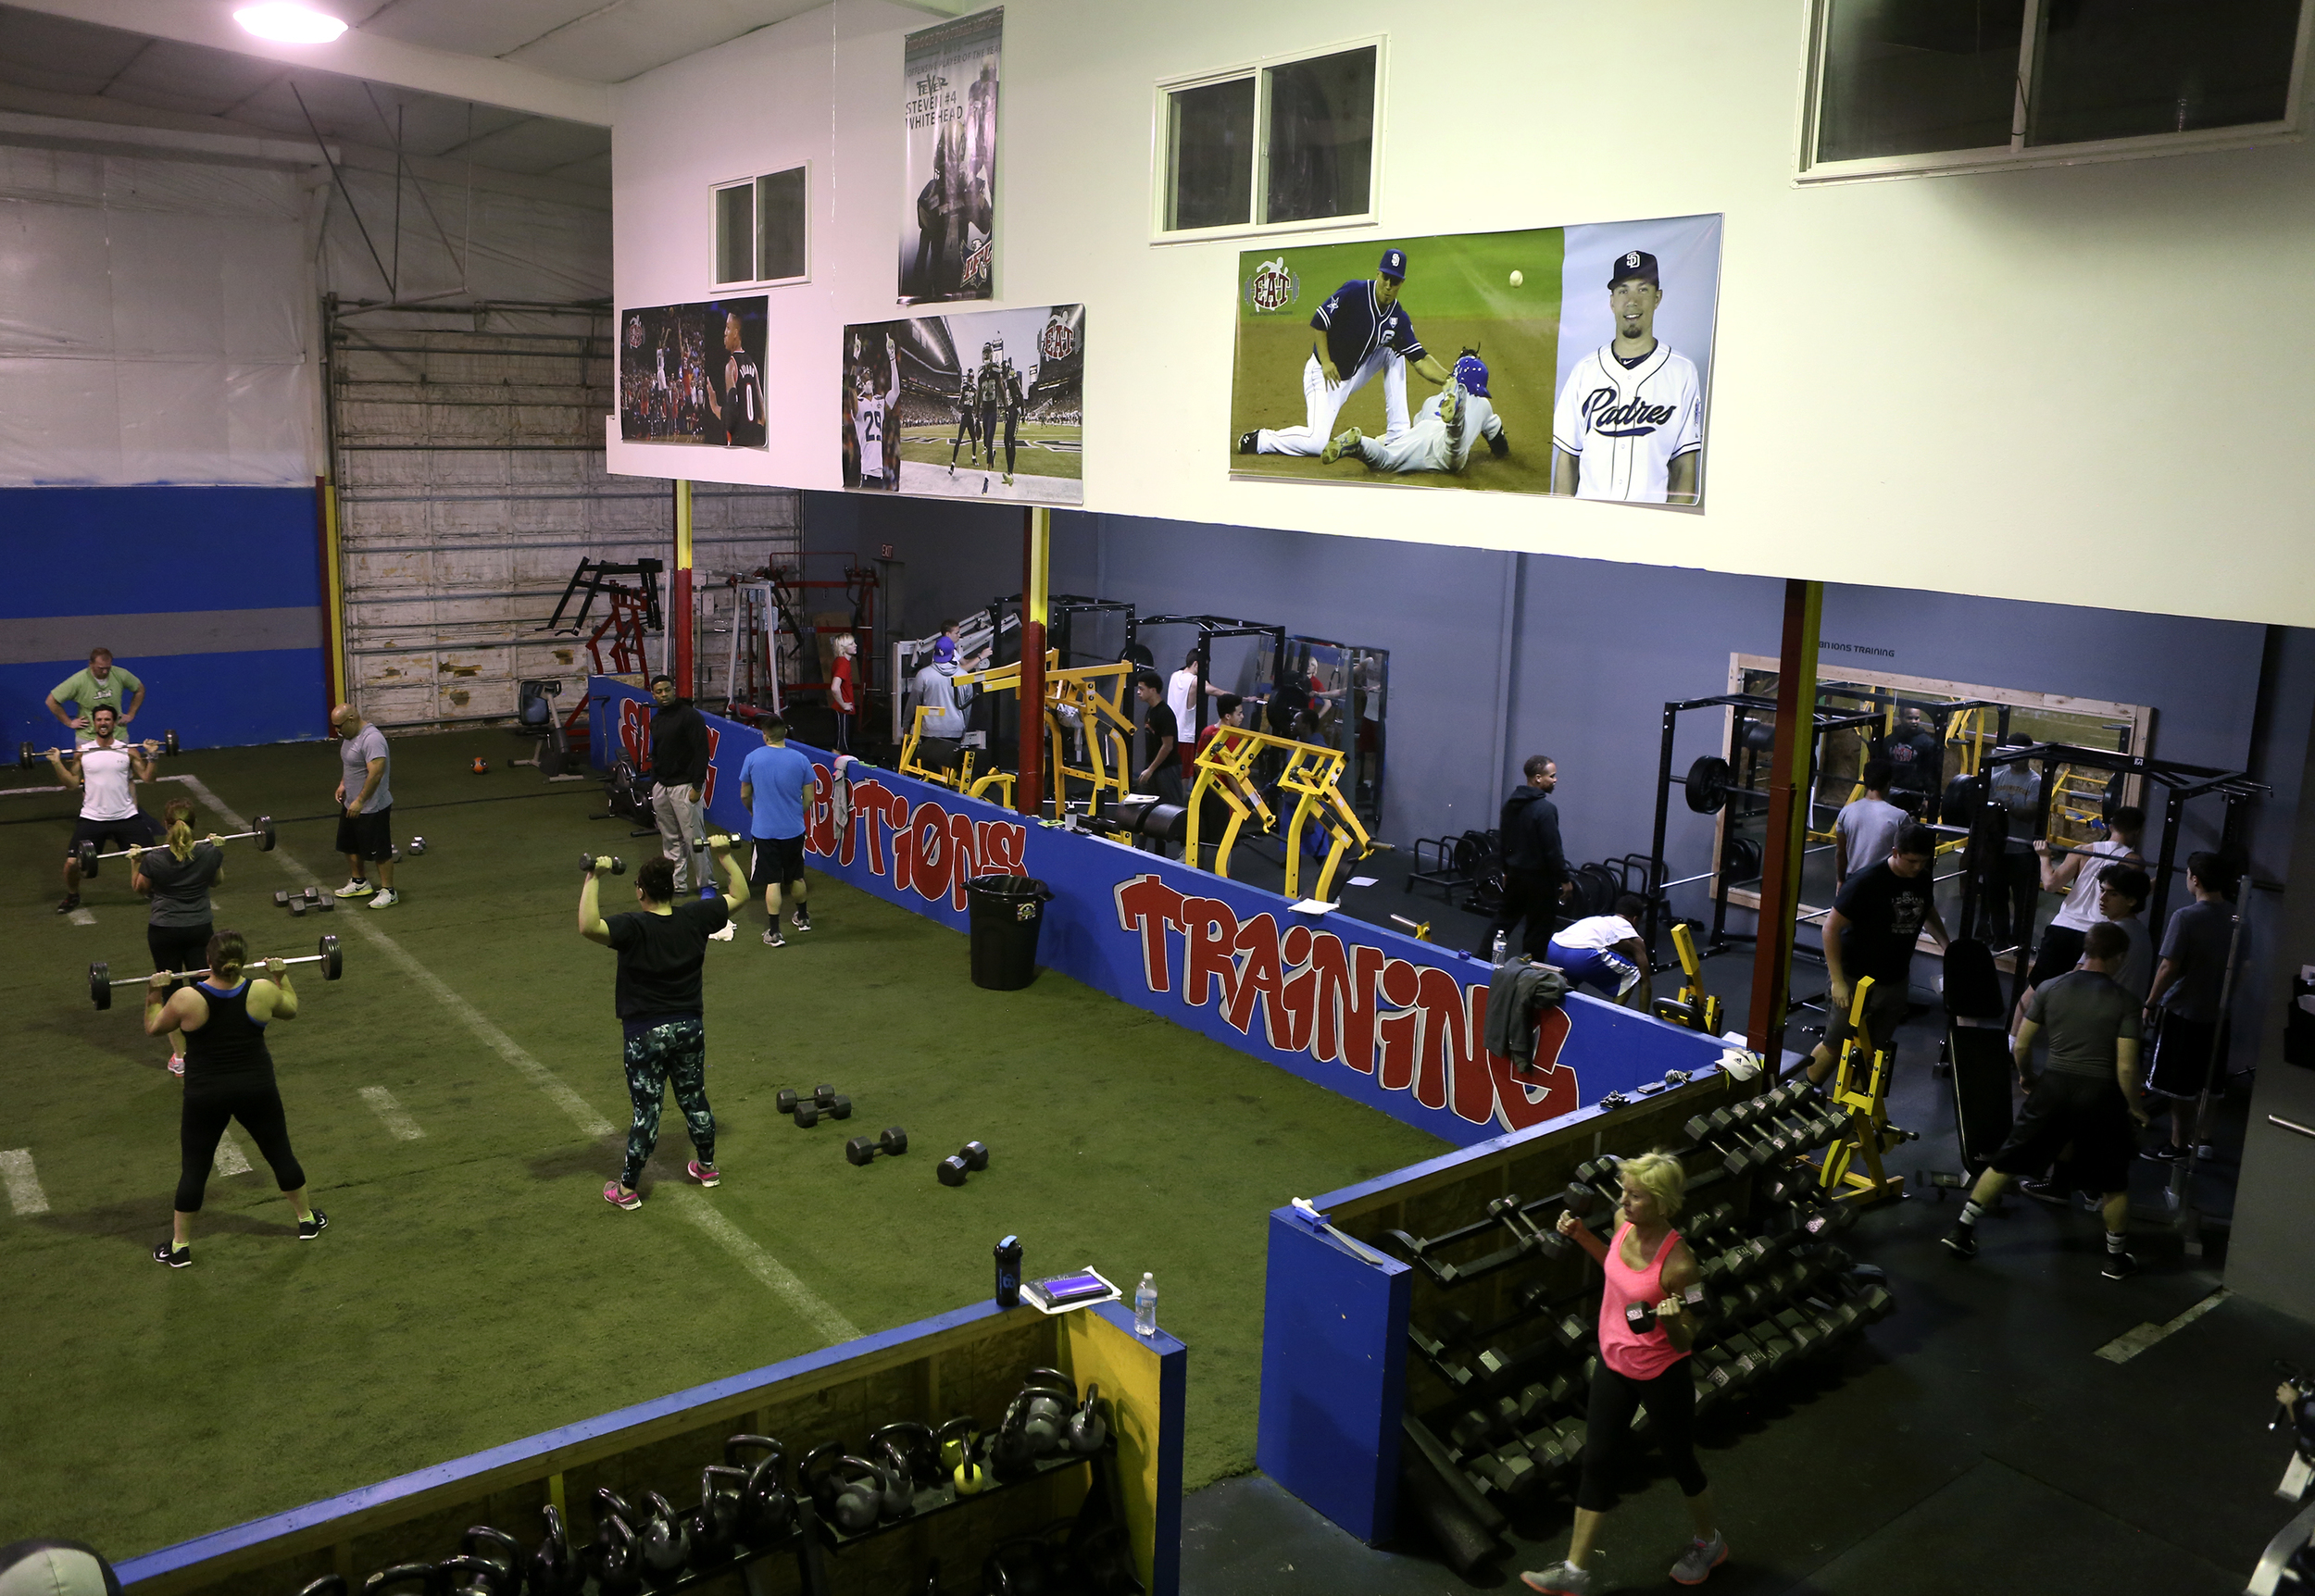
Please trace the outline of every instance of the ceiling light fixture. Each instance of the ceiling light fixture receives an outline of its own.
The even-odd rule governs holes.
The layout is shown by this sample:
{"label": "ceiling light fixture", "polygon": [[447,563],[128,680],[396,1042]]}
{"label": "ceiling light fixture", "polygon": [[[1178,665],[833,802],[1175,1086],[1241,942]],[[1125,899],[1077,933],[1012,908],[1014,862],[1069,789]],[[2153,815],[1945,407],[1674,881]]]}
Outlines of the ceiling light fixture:
{"label": "ceiling light fixture", "polygon": [[306,44],[332,43],[346,31],[347,24],[336,19],[286,0],[269,0],[234,11],[233,18],[244,29],[263,39],[279,43]]}

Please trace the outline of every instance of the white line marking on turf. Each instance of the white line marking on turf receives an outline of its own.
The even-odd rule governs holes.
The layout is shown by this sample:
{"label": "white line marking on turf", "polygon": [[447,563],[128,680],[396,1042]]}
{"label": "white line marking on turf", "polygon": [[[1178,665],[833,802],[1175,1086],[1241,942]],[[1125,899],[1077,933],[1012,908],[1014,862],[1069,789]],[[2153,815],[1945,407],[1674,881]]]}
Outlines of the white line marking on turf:
{"label": "white line marking on turf", "polygon": [[[481,1012],[401,947],[361,911],[352,911],[346,918],[350,929],[372,942],[440,1006],[451,1012],[506,1062],[549,1097],[589,1138],[599,1139],[614,1135],[616,1128]],[[246,829],[246,823],[194,776],[176,776],[217,815],[237,830]],[[306,883],[321,886],[319,879],[284,849],[277,848],[272,856]]]}
{"label": "white line marking on turf", "polygon": [[2222,1287],[2161,1325],[2145,1323],[2096,1350],[2094,1355],[2118,1365],[2128,1361],[2215,1308],[2231,1293]]}
{"label": "white line marking on turf", "polygon": [[92,910],[84,906],[76,908],[69,913],[67,916],[69,922],[78,926],[94,926],[97,922],[97,917]]}
{"label": "white line marking on turf", "polygon": [[0,1151],[0,1180],[4,1180],[12,1210],[18,1216],[33,1216],[49,1212],[49,1204],[38,1179],[32,1153],[28,1150]]}
{"label": "white line marking on turf", "polygon": [[770,1253],[697,1193],[684,1191],[679,1198],[679,1211],[732,1255],[765,1286],[782,1299],[832,1344],[859,1338],[861,1332]]}
{"label": "white line marking on turf", "polygon": [[215,1153],[213,1167],[216,1175],[229,1177],[250,1172],[252,1167],[246,1157],[229,1131],[221,1134]]}
{"label": "white line marking on turf", "polygon": [[[583,1098],[361,914],[350,918],[350,928],[370,941],[435,1000],[568,1114],[587,1137],[599,1140],[615,1134],[615,1127],[594,1110]],[[861,1332],[784,1266],[694,1191],[680,1194],[677,1207],[832,1344],[858,1338]],[[182,782],[218,817],[238,831],[248,824],[194,776],[177,775],[161,778]],[[307,883],[320,885],[319,879],[288,851],[276,847],[271,857]]]}
{"label": "white line marking on turf", "polygon": [[359,1094],[382,1121],[392,1135],[399,1140],[413,1141],[423,1138],[424,1131],[401,1106],[387,1088],[380,1086],[360,1088]]}
{"label": "white line marking on turf", "polygon": [[64,785],[49,785],[0,789],[0,797],[27,794],[54,793],[68,792],[73,789]]}

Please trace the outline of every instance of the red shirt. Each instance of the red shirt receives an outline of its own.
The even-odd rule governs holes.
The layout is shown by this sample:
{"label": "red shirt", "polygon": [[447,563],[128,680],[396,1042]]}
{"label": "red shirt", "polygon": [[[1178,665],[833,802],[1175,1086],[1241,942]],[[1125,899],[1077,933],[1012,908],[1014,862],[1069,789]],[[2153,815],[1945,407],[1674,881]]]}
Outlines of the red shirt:
{"label": "red shirt", "polygon": [[856,711],[853,686],[853,660],[847,656],[842,656],[835,661],[831,688],[832,706],[838,713],[850,714]]}

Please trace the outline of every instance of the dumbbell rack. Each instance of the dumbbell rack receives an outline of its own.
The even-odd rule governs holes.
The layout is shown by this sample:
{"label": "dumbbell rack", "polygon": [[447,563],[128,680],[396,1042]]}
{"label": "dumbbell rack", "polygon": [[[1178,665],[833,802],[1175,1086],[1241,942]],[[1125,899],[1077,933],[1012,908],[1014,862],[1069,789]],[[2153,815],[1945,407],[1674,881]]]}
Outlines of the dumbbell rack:
{"label": "dumbbell rack", "polygon": [[[1578,1166],[1569,1189],[1529,1202],[1509,1194],[1486,1202],[1484,1216],[1426,1238],[1385,1229],[1378,1241],[1408,1259],[1427,1284],[1408,1319],[1410,1359],[1405,1433],[1414,1451],[1437,1469],[1450,1496],[1490,1533],[1508,1522],[1502,1510],[1553,1481],[1570,1487],[1582,1455],[1600,1291],[1589,1257],[1553,1229],[1559,1213],[1572,1206],[1608,1218],[1608,1237],[1615,1235],[1613,1161],[1596,1157]],[[1846,1118],[1833,1106],[1784,1089],[1689,1120],[1690,1216],[1682,1230],[1698,1257],[1711,1306],[1689,1362],[1701,1412],[1753,1382],[1835,1347],[1895,1307],[1889,1291],[1831,1241],[1855,1218],[1854,1206],[1830,1202],[1801,1156],[1846,1134]],[[1644,1412],[1633,1428],[1644,1439],[1650,1426]],[[1493,1303],[1492,1323],[1475,1317]]]}

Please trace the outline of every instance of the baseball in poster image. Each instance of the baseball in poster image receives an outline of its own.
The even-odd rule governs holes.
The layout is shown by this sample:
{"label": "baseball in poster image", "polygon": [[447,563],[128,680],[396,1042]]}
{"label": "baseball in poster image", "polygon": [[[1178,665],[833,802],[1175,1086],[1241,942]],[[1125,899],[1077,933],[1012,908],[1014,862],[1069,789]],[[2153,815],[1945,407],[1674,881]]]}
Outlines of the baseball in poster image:
{"label": "baseball in poster image", "polygon": [[621,313],[619,339],[619,404],[623,441],[732,447],[765,447],[768,440],[763,377],[768,296],[630,309]]}
{"label": "baseball in poster image", "polygon": [[1082,504],[1082,389],[1085,316],[1082,305],[928,317],[846,327],[840,418],[845,487],[919,495],[1067,505]]}
{"label": "baseball in poster image", "polygon": [[901,304],[988,299],[994,296],[995,161],[998,87],[1003,11],[1000,6],[907,36],[904,53],[904,118],[907,171],[899,241],[898,297]]}
{"label": "baseball in poster image", "polygon": [[1478,489],[1683,505],[1701,504],[1705,405],[1719,263],[1720,218],[1698,217],[1247,253],[1241,257],[1233,405],[1233,475]]}

